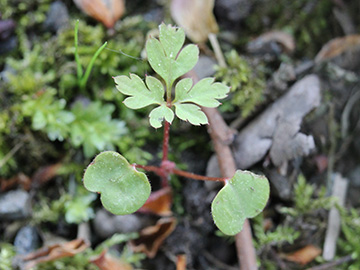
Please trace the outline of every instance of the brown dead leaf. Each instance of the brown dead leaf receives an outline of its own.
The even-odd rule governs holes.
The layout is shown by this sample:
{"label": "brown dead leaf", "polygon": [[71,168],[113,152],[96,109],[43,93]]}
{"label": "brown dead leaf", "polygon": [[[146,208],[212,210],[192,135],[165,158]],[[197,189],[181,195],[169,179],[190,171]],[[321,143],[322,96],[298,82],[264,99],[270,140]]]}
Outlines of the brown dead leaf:
{"label": "brown dead leaf", "polygon": [[182,255],[177,255],[177,257],[176,270],[186,270],[186,261],[187,263],[186,255],[184,254],[180,254]]}
{"label": "brown dead leaf", "polygon": [[31,178],[26,175],[22,173],[19,173],[9,179],[0,179],[1,184],[0,187],[1,191],[5,191],[10,189],[13,187],[18,185],[22,186],[23,189],[27,191],[30,190],[31,184]]}
{"label": "brown dead leaf", "polygon": [[75,4],[85,13],[90,16],[104,24],[107,28],[112,28],[118,19],[121,18],[125,11],[125,7],[124,0],[74,0]]}
{"label": "brown dead leaf", "polygon": [[127,263],[115,258],[110,255],[108,255],[106,250],[104,250],[99,256],[91,260],[90,262],[96,265],[101,270],[131,270],[134,268],[129,264]]}
{"label": "brown dead leaf", "polygon": [[360,50],[360,36],[359,34],[355,34],[353,35],[349,35],[344,37],[336,38],[331,40],[325,44],[317,55],[315,59],[316,64],[317,63],[328,60],[332,59],[344,53],[352,53]]}
{"label": "brown dead leaf", "polygon": [[35,186],[40,186],[44,184],[50,180],[55,176],[57,175],[59,169],[62,165],[59,163],[55,164],[54,164],[42,167],[37,170],[32,177],[32,184]]}
{"label": "brown dead leaf", "polygon": [[9,179],[1,179],[0,177],[0,189],[1,191],[5,191],[10,189],[18,185],[22,186],[23,189],[28,191],[29,190],[34,186],[39,186],[47,182],[57,175],[58,171],[62,164],[58,163],[42,167],[37,170],[31,178],[23,173],[19,173]]}
{"label": "brown dead leaf", "polygon": [[284,257],[286,260],[290,261],[303,265],[305,265],[312,261],[318,256],[321,254],[322,250],[319,248],[313,245],[308,245],[301,249],[300,249],[293,253],[289,254],[285,254]]}
{"label": "brown dead leaf", "polygon": [[171,7],[171,14],[176,23],[184,29],[187,35],[193,42],[197,43],[201,43],[206,42],[210,33],[217,33],[219,30],[216,20],[213,14],[214,0],[172,0]]}
{"label": "brown dead leaf", "polygon": [[253,53],[257,53],[268,50],[269,48],[267,47],[273,47],[268,44],[275,43],[280,44],[282,49],[283,50],[288,53],[292,53],[295,49],[296,45],[295,46],[295,41],[292,35],[282,31],[271,31],[263,34],[258,37],[250,42],[247,47],[248,51],[252,52]]}
{"label": "brown dead leaf", "polygon": [[39,263],[53,261],[65,257],[70,257],[82,252],[89,246],[83,239],[76,239],[69,242],[59,244],[55,244],[51,246],[42,248],[23,257],[22,258],[24,262],[24,269],[30,269],[34,267]]}
{"label": "brown dead leaf", "polygon": [[172,201],[172,195],[170,187],[166,187],[151,193],[150,197],[149,198],[146,202],[138,211],[138,212],[145,213],[151,213],[156,214],[162,216],[170,216],[172,213],[171,209]]}
{"label": "brown dead leaf", "polygon": [[163,218],[159,219],[157,223],[153,226],[147,227],[140,231],[140,238],[136,239],[131,242],[132,248],[135,252],[142,252],[146,254],[150,258],[155,257],[159,248],[164,240],[172,233],[175,228],[176,220],[173,216],[169,218]]}

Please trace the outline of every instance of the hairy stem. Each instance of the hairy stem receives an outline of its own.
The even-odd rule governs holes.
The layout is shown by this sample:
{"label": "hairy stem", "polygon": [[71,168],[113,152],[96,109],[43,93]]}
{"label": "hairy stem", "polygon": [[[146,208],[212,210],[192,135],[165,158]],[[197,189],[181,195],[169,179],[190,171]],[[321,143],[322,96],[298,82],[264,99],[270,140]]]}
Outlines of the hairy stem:
{"label": "hairy stem", "polygon": [[137,168],[142,169],[146,171],[153,172],[160,176],[162,175],[162,169],[161,167],[153,166],[141,165],[137,164],[133,164],[134,167]]}

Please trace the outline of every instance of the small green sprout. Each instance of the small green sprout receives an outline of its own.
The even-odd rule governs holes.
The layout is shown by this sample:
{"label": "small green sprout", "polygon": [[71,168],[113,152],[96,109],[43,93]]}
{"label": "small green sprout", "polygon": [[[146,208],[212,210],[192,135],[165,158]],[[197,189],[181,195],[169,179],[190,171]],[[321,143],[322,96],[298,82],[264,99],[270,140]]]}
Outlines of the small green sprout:
{"label": "small green sprout", "polygon": [[[214,108],[220,105],[219,99],[226,98],[230,88],[221,83],[214,82],[214,78],[204,78],[195,84],[191,78],[178,79],[192,69],[198,61],[199,55],[198,47],[192,44],[184,47],[185,35],[183,29],[161,24],[159,39],[151,38],[146,42],[146,51],[150,65],[162,80],[152,76],[147,76],[145,82],[138,76],[134,74],[127,76],[121,75],[114,78],[118,90],[123,94],[128,96],[124,101],[125,106],[132,109],[138,109],[153,105],[157,105],[149,114],[150,125],[155,128],[160,128],[164,124],[163,158],[160,167],[152,166],[130,165],[125,158],[116,152],[108,151],[99,154],[88,167],[84,175],[84,185],[89,191],[101,193],[101,200],[105,208],[115,214],[129,214],[138,210],[146,201],[150,195],[151,187],[146,175],[136,170],[138,168],[154,172],[161,177],[165,187],[167,184],[169,174],[175,174],[199,180],[221,181],[225,184],[212,203],[212,214],[215,223],[222,232],[228,235],[234,235],[241,231],[246,218],[251,218],[263,211],[269,196],[269,184],[267,178],[247,172],[239,171],[230,179],[209,177],[197,175],[177,169],[174,163],[168,160],[169,127],[175,116],[194,125],[208,124],[208,119],[200,107],[207,107]],[[175,98],[171,97],[173,85],[175,89]]]}
{"label": "small green sprout", "polygon": [[75,23],[74,39],[75,51],[75,59],[77,66],[77,82],[79,87],[82,92],[84,92],[85,88],[91,72],[93,66],[97,58],[107,45],[106,41],[95,53],[91,59],[89,64],[86,69],[84,74],[80,61],[80,58],[78,52],[78,33],[79,21],[78,19]]}

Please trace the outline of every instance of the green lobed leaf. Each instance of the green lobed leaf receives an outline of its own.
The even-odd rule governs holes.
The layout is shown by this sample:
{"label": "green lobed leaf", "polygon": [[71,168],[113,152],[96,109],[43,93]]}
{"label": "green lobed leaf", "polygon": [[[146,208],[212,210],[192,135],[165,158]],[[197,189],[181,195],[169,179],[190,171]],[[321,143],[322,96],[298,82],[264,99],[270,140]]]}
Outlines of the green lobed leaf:
{"label": "green lobed leaf", "polygon": [[181,119],[189,122],[194,125],[207,124],[208,122],[206,115],[202,112],[199,106],[210,107],[217,107],[221,103],[216,99],[221,99],[226,97],[229,91],[229,87],[220,83],[214,83],[214,78],[204,78],[196,84],[194,86],[191,78],[185,78],[178,82],[175,88],[175,99],[173,103],[176,109],[175,112],[177,116]]}
{"label": "green lobed leaf", "polygon": [[181,104],[175,104],[175,112],[178,117],[182,120],[185,121],[189,121],[192,125],[208,124],[208,120],[205,114],[201,111],[200,107],[197,106],[192,104],[183,104],[179,103]]}
{"label": "green lobed leaf", "polygon": [[160,27],[160,40],[151,37],[146,43],[146,50],[149,62],[154,71],[160,75],[164,80],[167,86],[170,87],[176,79],[183,75],[194,67],[198,60],[199,54],[199,50],[197,46],[192,44],[187,46],[180,51],[180,50],[184,43],[185,37],[184,31],[180,28],[177,28],[163,24]]}
{"label": "green lobed leaf", "polygon": [[228,92],[229,92],[230,88],[225,85],[221,83],[214,83],[214,78],[205,78],[201,80],[193,86],[191,78],[185,78],[177,83],[175,90],[175,98],[174,103],[193,103],[201,106],[208,107],[218,107],[221,103],[216,99],[222,99],[226,97]]}
{"label": "green lobed leaf", "polygon": [[163,22],[159,27],[160,31],[159,36],[160,43],[161,43],[164,49],[165,53],[166,56],[172,59],[175,59],[183,45],[185,41],[185,33],[183,29],[181,28],[172,27],[171,25],[166,26]]}
{"label": "green lobed leaf", "polygon": [[165,105],[162,105],[152,110],[150,114],[149,115],[150,121],[150,125],[155,128],[159,128],[162,126],[162,122],[164,119],[171,124],[174,118],[174,114],[172,110]]}
{"label": "green lobed leaf", "polygon": [[136,169],[130,165],[124,157],[117,153],[112,151],[107,151],[99,154],[88,167],[85,172],[83,180],[85,188],[93,192],[97,192],[101,194],[101,200],[104,207],[113,214],[122,215],[130,214],[136,211],[145,203],[149,196],[151,191],[151,187],[146,175],[143,173],[136,171]]}
{"label": "green lobed leaf", "polygon": [[129,108],[133,109],[137,109],[145,107],[152,104],[161,104],[165,103],[164,96],[165,91],[164,87],[160,81],[154,77],[150,76],[146,76],[146,84],[142,81],[140,77],[134,74],[130,74],[130,78],[124,75],[118,76],[114,78],[116,84],[116,88],[122,93],[131,96],[124,100],[124,104]]}
{"label": "green lobed leaf", "polygon": [[224,233],[228,235],[235,235],[241,231],[246,218],[251,218],[259,214],[265,207],[269,197],[269,191],[270,189],[268,179],[262,176],[259,176],[247,171],[243,171],[237,170],[233,178],[229,180],[216,196],[212,203],[212,216],[217,227]]}

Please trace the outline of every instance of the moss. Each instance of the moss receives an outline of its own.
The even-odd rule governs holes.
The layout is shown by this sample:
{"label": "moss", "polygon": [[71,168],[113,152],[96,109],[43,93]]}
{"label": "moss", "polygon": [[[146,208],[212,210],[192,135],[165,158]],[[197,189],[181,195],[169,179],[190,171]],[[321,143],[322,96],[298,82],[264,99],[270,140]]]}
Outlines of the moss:
{"label": "moss", "polygon": [[290,33],[295,37],[297,49],[297,55],[302,57],[306,56],[312,58],[328,40],[340,33],[333,33],[339,29],[337,23],[333,19],[332,8],[334,4],[330,1],[322,1],[304,0],[292,1],[280,0],[274,5],[272,1],[259,1],[250,15],[246,20],[246,29],[251,35],[264,33],[270,29],[284,30]]}
{"label": "moss", "polygon": [[42,54],[43,48],[38,44],[31,50],[26,51],[21,59],[16,59],[12,57],[8,58],[6,62],[10,68],[6,75],[8,81],[7,86],[8,91],[14,94],[19,96],[26,95],[30,95],[44,88],[46,84],[49,84],[55,80],[55,70],[50,68],[49,69],[50,65],[43,53]]}
{"label": "moss", "polygon": [[0,269],[3,270],[9,270],[13,269],[12,266],[12,260],[16,253],[15,254],[15,249],[13,245],[6,243],[0,243]]}
{"label": "moss", "polygon": [[228,64],[227,68],[217,67],[217,72],[215,76],[226,84],[231,86],[230,102],[231,106],[224,106],[226,110],[231,111],[237,110],[239,108],[243,117],[247,117],[252,112],[256,106],[262,102],[263,98],[263,91],[265,87],[265,77],[261,66],[256,67],[252,67],[248,61],[242,57],[238,55],[236,51],[233,50],[225,55]]}
{"label": "moss", "polygon": [[46,13],[52,1],[50,0],[35,0],[31,1],[13,0],[0,0],[0,5],[3,19],[14,19],[17,23],[17,27],[24,29],[29,29],[38,26],[44,22],[46,18]]}

